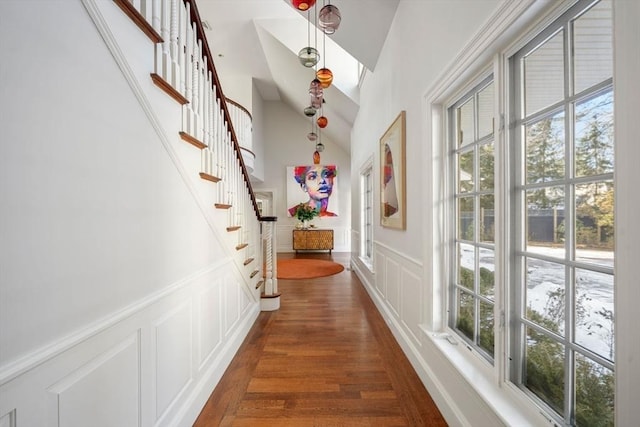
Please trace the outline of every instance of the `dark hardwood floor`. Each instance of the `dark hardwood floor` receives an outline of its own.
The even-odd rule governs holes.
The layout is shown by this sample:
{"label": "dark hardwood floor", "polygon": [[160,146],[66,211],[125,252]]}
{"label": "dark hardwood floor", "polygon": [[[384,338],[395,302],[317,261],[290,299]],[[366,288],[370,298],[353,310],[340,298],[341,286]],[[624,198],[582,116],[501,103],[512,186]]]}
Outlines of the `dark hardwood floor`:
{"label": "dark hardwood floor", "polygon": [[[261,313],[231,364],[208,400],[194,426],[288,426],[292,427],[359,426],[446,426],[446,423],[355,274],[345,268],[343,272],[333,276],[308,280],[278,280],[282,306],[278,311]],[[296,257],[315,257],[332,260],[349,267],[349,253],[300,254]],[[293,258],[295,254],[278,254],[279,258]]]}

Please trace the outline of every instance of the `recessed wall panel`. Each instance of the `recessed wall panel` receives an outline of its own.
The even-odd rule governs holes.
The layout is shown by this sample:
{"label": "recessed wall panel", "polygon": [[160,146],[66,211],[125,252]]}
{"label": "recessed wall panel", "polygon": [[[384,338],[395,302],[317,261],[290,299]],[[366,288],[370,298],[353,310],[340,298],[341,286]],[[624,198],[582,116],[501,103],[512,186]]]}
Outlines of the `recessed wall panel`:
{"label": "recessed wall panel", "polygon": [[136,335],[118,345],[65,377],[48,389],[54,403],[52,408],[54,419],[57,412],[58,427],[85,427],[140,426],[140,392],[139,353],[138,339]]}
{"label": "recessed wall panel", "polygon": [[375,258],[376,274],[374,278],[375,280],[375,289],[382,295],[386,294],[385,293],[386,269],[386,257],[380,252],[376,250]]}
{"label": "recessed wall panel", "polygon": [[240,290],[240,284],[238,284],[234,278],[229,276],[225,281],[225,311],[226,315],[225,324],[225,335],[229,332],[232,326],[237,322],[239,315],[239,297],[238,293]]}
{"label": "recessed wall panel", "polygon": [[156,323],[156,416],[159,420],[191,379],[192,336],[191,327],[191,303],[185,303],[179,306],[165,317]]}
{"label": "recessed wall panel", "polygon": [[386,276],[385,274],[386,282],[386,299],[388,300],[389,304],[396,316],[399,316],[400,308],[400,267],[397,262],[387,257],[386,262]]}
{"label": "recessed wall panel", "polygon": [[201,367],[210,358],[212,354],[221,342],[222,321],[221,312],[222,314],[221,287],[221,280],[217,280],[198,297],[198,309],[199,351],[198,360]]}
{"label": "recessed wall panel", "polygon": [[402,275],[401,299],[402,303],[401,308],[402,320],[406,327],[411,333],[411,337],[414,342],[414,344],[419,345],[419,341],[416,335],[419,333],[418,326],[421,322],[420,317],[421,308],[423,299],[420,290],[420,278],[411,272],[403,268]]}
{"label": "recessed wall panel", "polygon": [[15,410],[13,410],[9,412],[0,417],[0,427],[16,427],[15,422]]}

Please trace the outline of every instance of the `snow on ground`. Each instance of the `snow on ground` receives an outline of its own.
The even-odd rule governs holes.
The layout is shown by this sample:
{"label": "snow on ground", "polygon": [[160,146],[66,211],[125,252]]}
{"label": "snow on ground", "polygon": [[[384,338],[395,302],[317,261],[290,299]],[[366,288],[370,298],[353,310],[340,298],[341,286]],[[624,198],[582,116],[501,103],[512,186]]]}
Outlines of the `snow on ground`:
{"label": "snow on ground", "polygon": [[[607,358],[613,359],[613,320],[610,315],[613,311],[613,276],[595,271],[583,269],[576,269],[577,287],[577,300],[583,310],[583,314],[578,317],[574,340],[579,344]],[[563,265],[534,258],[528,258],[527,265],[527,279],[526,302],[527,306],[546,316],[550,316],[547,312],[550,294],[564,288],[566,270]],[[576,261],[600,266],[613,268],[614,258],[613,252],[592,250],[578,250]],[[534,247],[530,246],[527,249],[529,253],[564,259],[564,248]],[[472,269],[474,264],[473,247],[469,245],[461,244],[461,263],[463,267]],[[479,265],[494,272],[494,251],[480,248]],[[564,334],[564,327],[561,326],[560,332]]]}

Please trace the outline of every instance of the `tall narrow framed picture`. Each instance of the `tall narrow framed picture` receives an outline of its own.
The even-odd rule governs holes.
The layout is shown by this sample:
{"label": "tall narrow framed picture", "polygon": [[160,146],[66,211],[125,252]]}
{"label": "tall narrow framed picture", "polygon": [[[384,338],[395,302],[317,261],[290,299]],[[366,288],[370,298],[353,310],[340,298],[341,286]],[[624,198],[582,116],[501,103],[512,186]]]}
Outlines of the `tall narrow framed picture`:
{"label": "tall narrow framed picture", "polygon": [[381,206],[381,225],[385,227],[406,230],[406,201],[405,156],[406,112],[402,111],[383,135],[380,140],[380,160],[381,194],[380,200]]}

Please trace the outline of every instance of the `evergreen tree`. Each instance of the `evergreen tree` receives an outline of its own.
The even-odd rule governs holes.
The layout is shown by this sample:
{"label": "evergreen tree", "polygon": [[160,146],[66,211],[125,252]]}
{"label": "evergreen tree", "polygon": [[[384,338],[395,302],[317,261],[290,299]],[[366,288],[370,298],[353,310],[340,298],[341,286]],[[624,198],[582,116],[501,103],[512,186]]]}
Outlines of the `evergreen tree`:
{"label": "evergreen tree", "polygon": [[[528,183],[537,183],[554,181],[562,177],[564,173],[564,146],[562,130],[556,125],[557,121],[563,120],[563,115],[546,118],[527,127],[526,142],[526,179]],[[536,191],[529,199],[529,204],[541,209],[547,209],[556,206],[561,199],[561,196],[553,194],[553,192],[542,189]]]}

